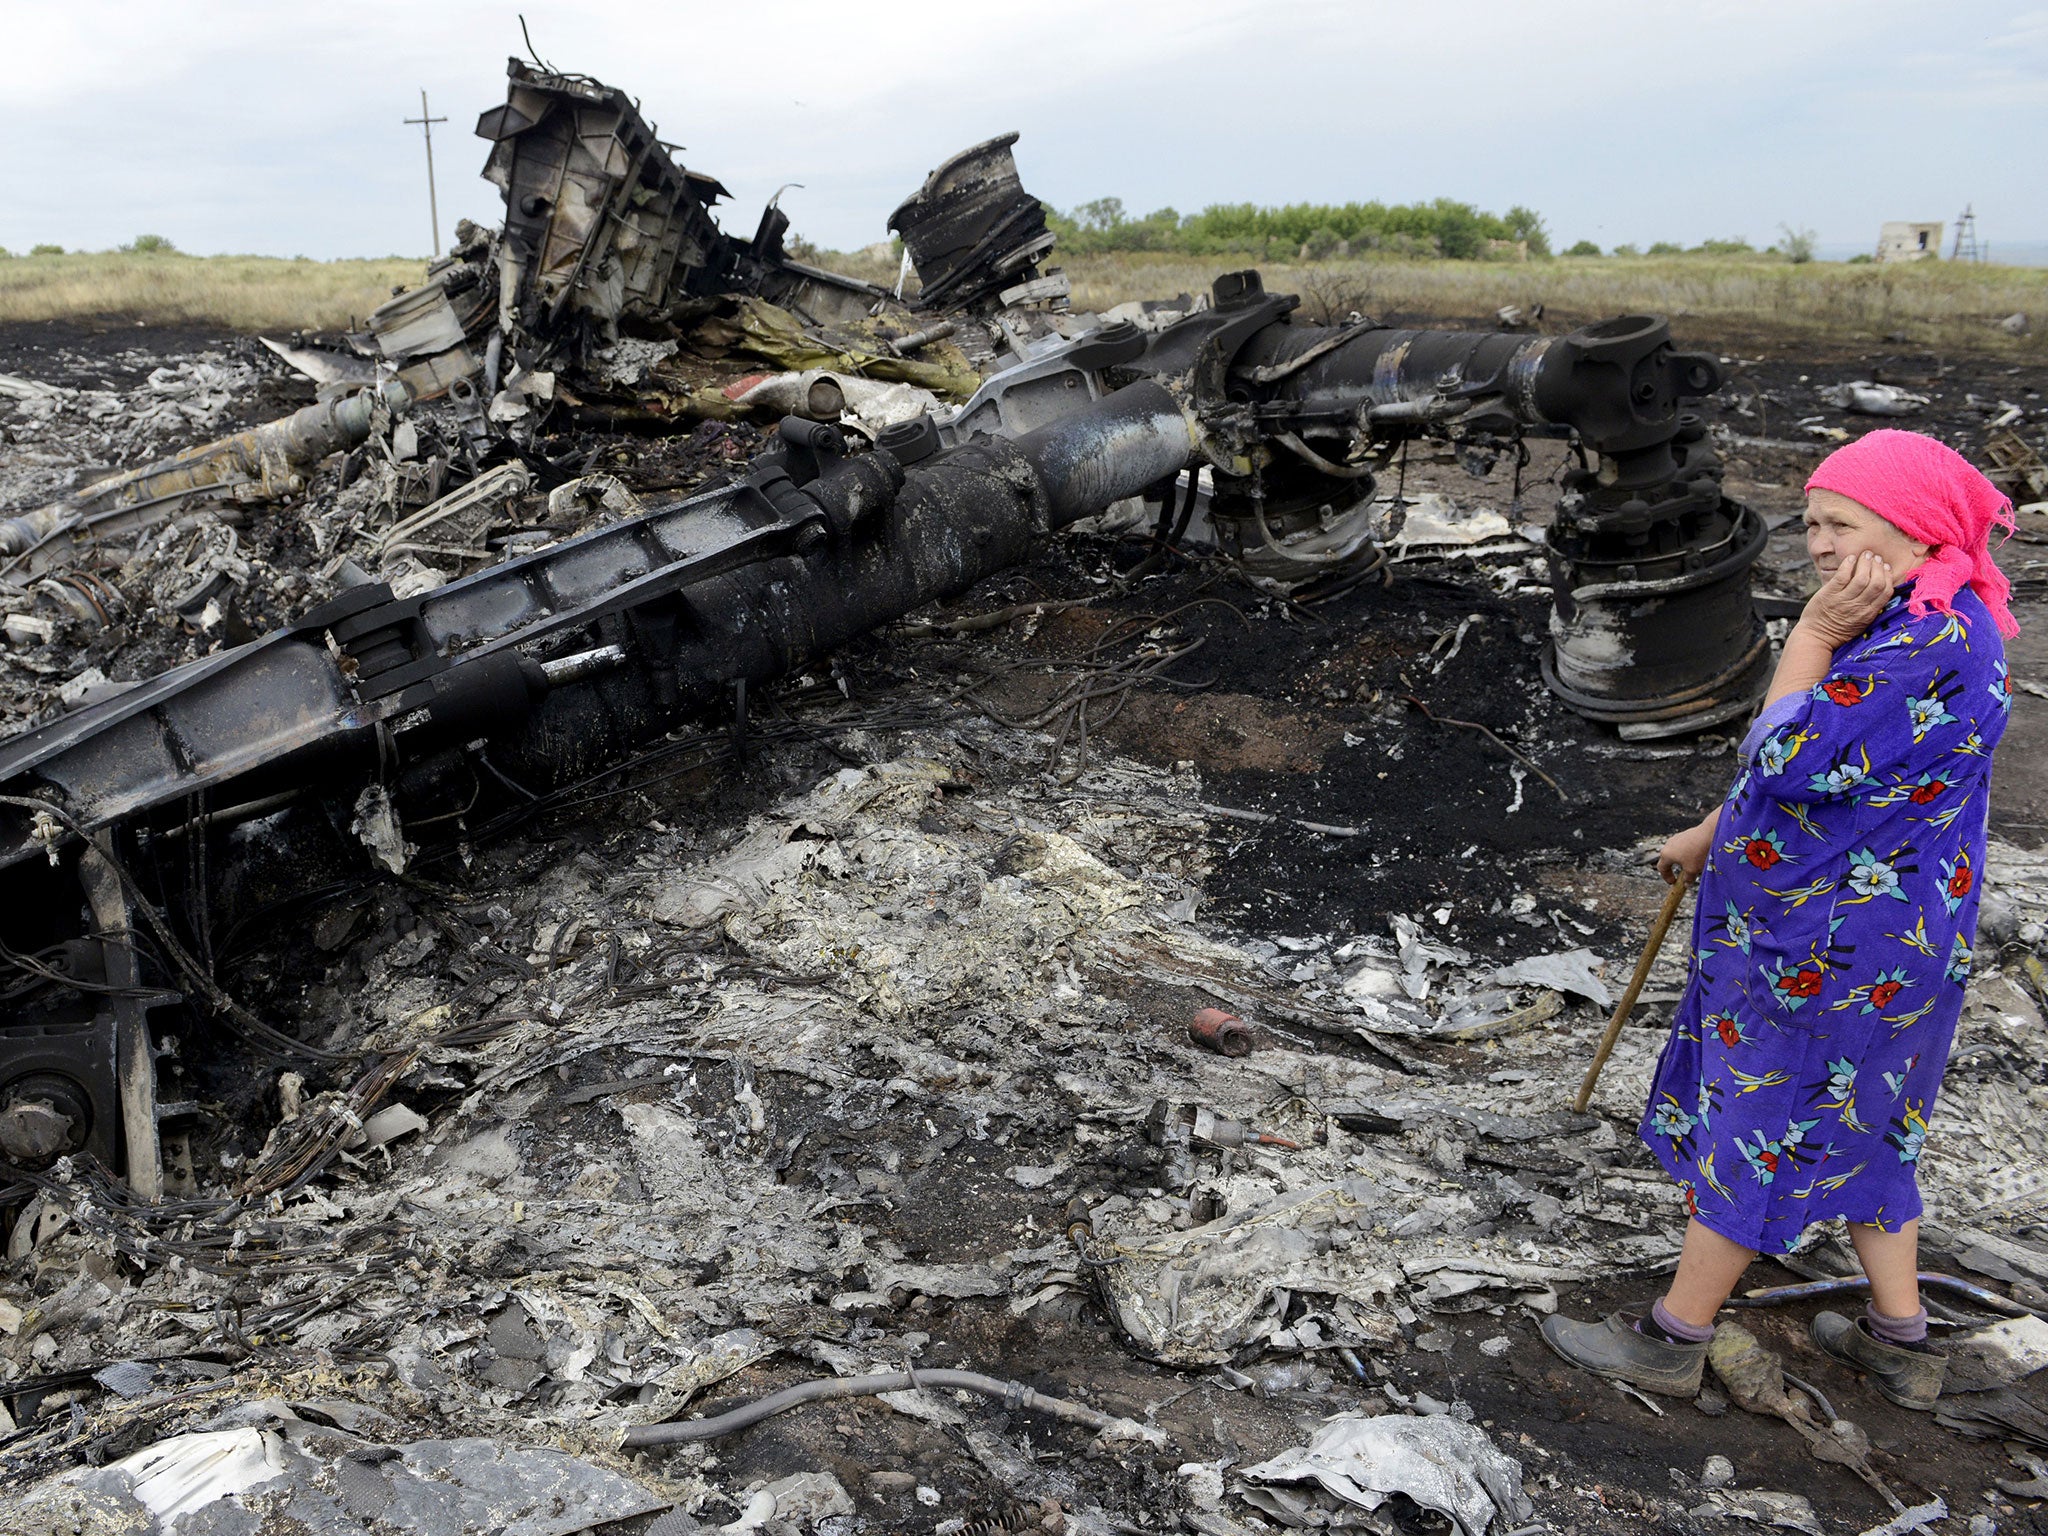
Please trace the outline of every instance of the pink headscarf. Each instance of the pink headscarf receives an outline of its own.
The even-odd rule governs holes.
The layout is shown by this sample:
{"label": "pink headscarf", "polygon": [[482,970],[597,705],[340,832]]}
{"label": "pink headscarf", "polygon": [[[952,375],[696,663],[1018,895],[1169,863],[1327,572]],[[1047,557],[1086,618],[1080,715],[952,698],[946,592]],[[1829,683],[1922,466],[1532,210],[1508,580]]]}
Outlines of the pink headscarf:
{"label": "pink headscarf", "polygon": [[1953,597],[1967,582],[1992,613],[2000,634],[2011,638],[2020,631],[2009,607],[2010,583],[1991,558],[1989,538],[1992,527],[2015,530],[2011,502],[1958,452],[1929,436],[1902,430],[1880,428],[1840,448],[1824,459],[1806,483],[1805,490],[1825,489],[1857,501],[1914,540],[1934,546],[1914,574],[1908,612],[1917,617],[1933,609],[1949,614]]}

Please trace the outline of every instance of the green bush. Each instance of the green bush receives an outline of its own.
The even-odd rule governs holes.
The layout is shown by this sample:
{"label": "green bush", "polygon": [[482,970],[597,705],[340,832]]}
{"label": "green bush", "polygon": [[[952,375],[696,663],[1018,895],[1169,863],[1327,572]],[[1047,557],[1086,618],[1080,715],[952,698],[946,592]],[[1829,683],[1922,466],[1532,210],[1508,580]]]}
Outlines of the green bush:
{"label": "green bush", "polygon": [[1871,253],[1865,252],[1848,258],[1846,264],[1869,264],[1874,263],[1875,259]]}
{"label": "green bush", "polygon": [[1315,261],[1323,261],[1349,254],[1349,243],[1333,229],[1324,225],[1313,232],[1300,248],[1300,257]]}
{"label": "green bush", "polygon": [[1548,229],[1541,217],[1533,210],[1521,205],[1515,205],[1502,217],[1509,230],[1508,239],[1526,242],[1531,257],[1548,257],[1551,253]]}
{"label": "green bush", "polygon": [[48,243],[39,243],[31,247],[28,254],[32,256],[59,256],[64,254],[64,248],[60,245]]}
{"label": "green bush", "polygon": [[129,243],[118,248],[124,253],[141,254],[175,254],[177,249],[173,242],[166,237],[154,234],[141,234]]}
{"label": "green bush", "polygon": [[1781,237],[1774,247],[1783,253],[1792,264],[1804,264],[1813,261],[1817,236],[1815,231],[1809,228],[1795,229],[1787,225],[1780,225]]}
{"label": "green bush", "polygon": [[1566,250],[1563,254],[1567,256],[1578,257],[1598,257],[1602,255],[1602,250],[1597,244],[1589,240],[1582,239]]}
{"label": "green bush", "polygon": [[1488,254],[1491,242],[1526,242],[1531,256],[1550,255],[1548,232],[1539,214],[1520,205],[1499,216],[1446,197],[1424,204],[1388,205],[1375,202],[1336,205],[1300,204],[1272,207],[1250,204],[1217,204],[1185,217],[1168,207],[1134,219],[1118,198],[1104,196],[1063,213],[1048,209],[1048,221],[1069,256],[1146,251],[1208,256],[1240,254],[1289,258],[1303,251],[1398,251],[1470,260]]}
{"label": "green bush", "polygon": [[1647,254],[1651,256],[1662,256],[1683,254],[1683,248],[1675,243],[1664,241],[1652,243],[1648,248]]}
{"label": "green bush", "polygon": [[1617,257],[1637,257],[1643,254],[1639,247],[1631,243],[1618,244],[1611,253]]}
{"label": "green bush", "polygon": [[1732,239],[1710,239],[1702,241],[1700,245],[1694,248],[1693,254],[1715,256],[1730,256],[1756,253],[1754,248],[1745,238],[1737,237]]}

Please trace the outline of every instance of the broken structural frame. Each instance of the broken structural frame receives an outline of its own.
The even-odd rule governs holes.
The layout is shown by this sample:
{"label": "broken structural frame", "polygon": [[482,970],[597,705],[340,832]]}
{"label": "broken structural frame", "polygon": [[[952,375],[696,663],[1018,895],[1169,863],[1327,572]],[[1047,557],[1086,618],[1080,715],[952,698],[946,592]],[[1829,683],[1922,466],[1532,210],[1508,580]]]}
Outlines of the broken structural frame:
{"label": "broken structural frame", "polygon": [[[1645,509],[1707,506],[1740,525],[1678,403],[1719,383],[1712,361],[1674,349],[1662,321],[1634,317],[1558,338],[1294,324],[1294,304],[1245,271],[1218,279],[1212,306],[1149,336],[1130,324],[1099,328],[1038,358],[1008,390],[999,374],[961,414],[990,428],[953,443],[930,416],[883,432],[872,452],[850,454],[837,427],[790,418],[744,478],[401,600],[382,585],[360,586],[271,635],[192,663],[14,739],[0,749],[0,935],[26,975],[0,1002],[0,1156],[23,1167],[86,1151],[147,1192],[153,1187],[158,1113],[149,1053],[191,993],[219,1012],[226,1001],[189,942],[246,905],[302,894],[327,872],[363,867],[365,845],[394,870],[422,843],[463,838],[501,807],[614,765],[682,720],[720,712],[730,697],[1022,560],[1045,534],[1133,495],[1169,496],[1179,476],[1208,468],[1216,519],[1271,528],[1371,494],[1371,473],[1350,456],[1453,421],[1468,430],[1569,432],[1599,457],[1572,491],[1586,549],[1632,550]],[[1700,582],[1658,592],[1670,620],[1707,633],[1727,594]],[[266,1029],[259,1041],[279,1054],[322,1055]],[[74,922],[79,882],[92,896],[90,922]]]}
{"label": "broken structural frame", "polygon": [[[1719,385],[1713,359],[1687,355],[1680,370],[1649,361],[1671,352],[1661,321],[1632,317],[1558,338],[1396,331],[1362,321],[1310,342],[1300,354],[1251,364],[1236,386],[1321,389],[1330,409],[1260,440],[1268,450],[1255,475],[1221,466],[1210,518],[1227,552],[1295,580],[1357,573],[1373,552],[1362,531],[1340,548],[1316,542],[1336,513],[1361,509],[1375,486],[1370,468],[1345,462],[1354,447],[1432,433],[1506,445],[1528,433],[1564,432],[1600,458],[1569,473],[1548,545],[1555,602],[1543,675],[1572,709],[1635,736],[1672,735],[1735,717],[1761,693],[1768,642],[1748,600],[1748,574],[1766,534],[1760,519],[1721,496],[1718,463],[1672,401]],[[109,595],[88,571],[54,572],[84,546],[132,535],[193,493],[257,498],[287,492],[327,451],[364,442],[385,410],[444,395],[479,446],[499,428],[532,422],[531,401],[554,398],[553,366],[574,364],[627,323],[661,323],[678,305],[730,292],[755,293],[815,317],[888,304],[887,290],[791,261],[782,246],[789,219],[771,202],[750,242],[726,237],[711,212],[726,190],[714,178],[684,169],[626,93],[587,77],[532,66],[509,59],[507,102],[480,115],[476,132],[492,145],[484,173],[506,200],[501,233],[460,225],[455,250],[431,267],[427,284],[380,307],[360,341],[398,380],[100,483],[68,501],[0,524],[0,583],[29,583],[83,620],[104,622]],[[948,443],[981,433],[1017,435],[1099,394],[1088,358],[1101,353],[1110,329],[1029,344],[1008,326],[1016,305],[1065,303],[1065,278],[1037,273],[1053,244],[1042,206],[1017,177],[1013,132],[947,159],[890,216],[921,276],[917,306],[996,316],[1018,364],[997,374],[944,428]],[[1551,417],[1555,403],[1520,398],[1561,346],[1579,371],[1608,373],[1606,419]],[[955,327],[951,319],[918,334],[926,339]],[[1182,503],[1183,520],[1198,496],[1191,482]]]}

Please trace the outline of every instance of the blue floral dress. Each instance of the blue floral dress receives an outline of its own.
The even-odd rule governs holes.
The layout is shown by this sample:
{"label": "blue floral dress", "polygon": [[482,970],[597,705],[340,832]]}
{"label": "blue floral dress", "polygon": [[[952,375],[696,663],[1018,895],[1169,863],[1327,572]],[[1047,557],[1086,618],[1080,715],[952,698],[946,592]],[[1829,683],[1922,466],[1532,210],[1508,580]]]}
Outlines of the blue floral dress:
{"label": "blue floral dress", "polygon": [[1780,699],[1759,717],[1742,746],[1742,768],[1724,804],[1698,891],[1689,981],[1661,1058],[1639,1133],[1678,1183],[1689,1213],[1712,1230],[1760,1252],[1786,1251],[1808,1225],[1836,1217],[1893,1230],[1922,1212],[1915,1173],[1971,968],[1993,750],[2006,728],[2011,696],[2001,638],[1983,602],[1967,587],[1953,600],[1954,613],[1910,617],[1903,587],[1862,636],[1837,650],[1830,674],[1809,692]]}

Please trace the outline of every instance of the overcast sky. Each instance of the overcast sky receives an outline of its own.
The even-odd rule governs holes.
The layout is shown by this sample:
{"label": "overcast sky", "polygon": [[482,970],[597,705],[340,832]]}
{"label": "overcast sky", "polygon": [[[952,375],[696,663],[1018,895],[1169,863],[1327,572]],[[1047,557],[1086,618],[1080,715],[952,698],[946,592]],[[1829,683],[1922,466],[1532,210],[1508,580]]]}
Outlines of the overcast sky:
{"label": "overcast sky", "polygon": [[[626,88],[691,167],[720,177],[736,194],[721,221],[743,235],[779,185],[799,234],[841,250],[885,237],[885,217],[935,163],[972,142],[1014,128],[1025,185],[1059,209],[1111,194],[1133,211],[1233,202],[1462,199],[1496,212],[1521,202],[1543,213],[1558,245],[1738,236],[1767,245],[1784,225],[1813,228],[1829,246],[1867,246],[1884,219],[1951,220],[1969,202],[1991,244],[2048,241],[2048,6],[1969,0],[1461,0],[1034,0],[1022,6],[901,0],[760,0],[739,4],[524,1],[535,46],[551,64]],[[418,116],[421,87],[432,99],[443,240],[456,215],[498,222],[498,193],[481,181],[476,115],[504,98],[504,57],[523,52],[515,5],[381,0],[281,4],[268,0],[0,0],[9,60],[0,84],[0,246],[19,252],[37,241],[99,250],[153,232],[190,251],[332,256],[426,253],[429,234]]]}

